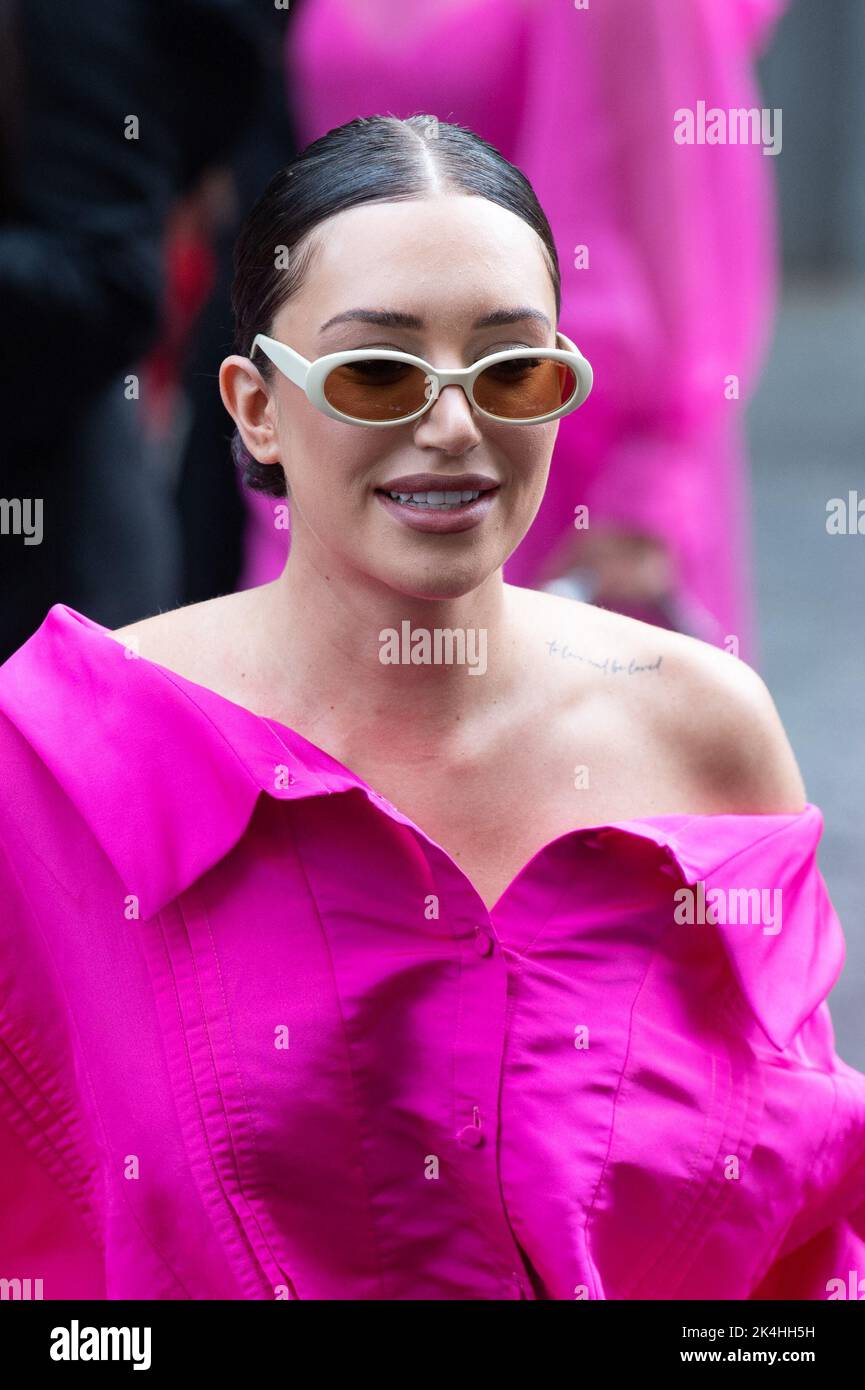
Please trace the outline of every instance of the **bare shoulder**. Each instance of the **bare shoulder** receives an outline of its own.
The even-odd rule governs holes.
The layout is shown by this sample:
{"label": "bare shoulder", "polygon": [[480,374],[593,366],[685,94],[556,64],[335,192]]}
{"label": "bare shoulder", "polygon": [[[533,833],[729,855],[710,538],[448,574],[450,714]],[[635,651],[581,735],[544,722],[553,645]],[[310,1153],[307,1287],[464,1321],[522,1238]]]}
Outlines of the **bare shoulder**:
{"label": "bare shoulder", "polygon": [[248,590],[234,593],[187,605],[141,619],[109,632],[110,636],[125,646],[132,646],[139,655],[196,682],[218,689],[229,674],[228,663],[230,659],[244,660],[243,635],[249,630],[244,620],[248,610]]}
{"label": "bare shoulder", "polygon": [[566,598],[534,592],[525,609],[550,650],[551,640],[560,654],[556,666],[563,672],[570,665],[580,699],[588,686],[614,711],[613,720],[630,738],[632,728],[655,743],[659,760],[679,769],[682,785],[697,788],[708,813],[797,814],[807,800],[801,774],[770,691],[756,670],[733,654],[697,639]]}
{"label": "bare shoulder", "polygon": [[186,605],[139,619],[114,630],[110,630],[110,636],[125,646],[132,646],[143,656],[149,659],[160,661],[183,648],[193,634],[201,631],[213,614],[214,605],[223,603],[222,599]]}
{"label": "bare shoulder", "polygon": [[765,814],[796,814],[804,808],[806,795],[799,767],[770,691],[760,674],[743,660],[712,645],[681,634],[667,633],[667,662],[673,677],[674,699],[670,714],[685,738],[696,769],[733,812]]}

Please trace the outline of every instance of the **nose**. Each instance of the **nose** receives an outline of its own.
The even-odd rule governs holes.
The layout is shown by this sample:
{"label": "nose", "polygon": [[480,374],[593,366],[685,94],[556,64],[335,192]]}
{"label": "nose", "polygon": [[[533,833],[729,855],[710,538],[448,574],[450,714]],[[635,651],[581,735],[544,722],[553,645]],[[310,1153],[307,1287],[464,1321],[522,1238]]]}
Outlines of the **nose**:
{"label": "nose", "polygon": [[460,453],[478,442],[481,437],[471,401],[462,386],[455,384],[443,386],[435,402],[416,423],[415,440],[420,447],[437,448],[450,453]]}

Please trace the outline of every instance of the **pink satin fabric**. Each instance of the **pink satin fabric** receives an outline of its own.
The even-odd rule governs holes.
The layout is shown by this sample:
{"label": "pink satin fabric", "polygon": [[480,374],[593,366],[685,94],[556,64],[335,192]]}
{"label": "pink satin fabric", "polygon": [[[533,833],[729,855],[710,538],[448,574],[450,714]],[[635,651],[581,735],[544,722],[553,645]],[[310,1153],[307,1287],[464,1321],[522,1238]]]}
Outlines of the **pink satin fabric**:
{"label": "pink satin fabric", "polygon": [[[823,820],[813,804],[797,815],[651,816],[577,829],[542,847],[489,911],[450,855],[356,774],[294,731],[127,651],[96,622],[60,603],[0,670],[0,1172],[0,1277],[43,1279],[44,1296],[107,1299],[821,1299],[865,1261],[865,1077],[837,1056],[826,997],[844,965],[844,938],[815,858]],[[675,892],[778,888],[784,909],[776,932],[754,923],[686,925],[673,920]]]}

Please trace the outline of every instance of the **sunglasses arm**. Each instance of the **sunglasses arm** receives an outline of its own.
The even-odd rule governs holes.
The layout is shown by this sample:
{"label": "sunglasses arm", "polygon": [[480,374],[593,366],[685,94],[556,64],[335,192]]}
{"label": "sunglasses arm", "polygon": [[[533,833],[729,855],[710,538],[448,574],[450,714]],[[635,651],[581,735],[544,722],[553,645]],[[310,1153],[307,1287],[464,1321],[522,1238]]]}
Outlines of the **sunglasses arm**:
{"label": "sunglasses arm", "polygon": [[254,352],[257,346],[291,382],[304,389],[310,365],[308,360],[288,346],[262,334],[258,334],[254,338],[250,352]]}
{"label": "sunglasses arm", "polygon": [[564,350],[574,353],[577,359],[577,373],[580,385],[577,401],[577,405],[583,404],[592,390],[594,374],[591,365],[573,341],[559,330],[557,334],[557,345]]}

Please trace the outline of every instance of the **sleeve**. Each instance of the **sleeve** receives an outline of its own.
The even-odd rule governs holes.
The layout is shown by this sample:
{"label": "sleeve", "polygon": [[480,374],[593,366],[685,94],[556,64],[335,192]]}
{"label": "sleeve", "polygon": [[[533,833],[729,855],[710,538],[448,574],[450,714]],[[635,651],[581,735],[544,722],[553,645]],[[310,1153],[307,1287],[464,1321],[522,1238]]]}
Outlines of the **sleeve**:
{"label": "sleeve", "polygon": [[743,400],[751,393],[766,341],[775,296],[773,162],[758,146],[679,144],[674,140],[674,113],[681,108],[696,110],[698,100],[725,109],[760,105],[751,72],[752,48],[765,39],[785,0],[606,0],[583,11],[561,4],[527,16],[526,88],[514,161],[529,177],[553,227],[562,271],[562,327],[592,362],[596,383],[587,408],[561,421],[550,480],[559,488],[560,536],[565,534],[576,502],[588,503],[592,518],[665,539],[674,549],[698,542],[704,500],[712,495],[712,454],[701,443],[736,405],[725,396],[725,380],[737,375]]}
{"label": "sleeve", "polygon": [[47,1299],[105,1299],[104,1266],[101,1250],[88,1230],[77,1205],[15,1127],[24,1121],[24,1112],[4,1082],[0,1081],[0,1269],[4,1278],[19,1281],[17,1296],[24,1296],[30,1279],[29,1296]]}
{"label": "sleeve", "polygon": [[[829,1135],[807,1180],[800,1206],[770,1264],[748,1298],[755,1300],[865,1300],[865,1077],[834,1055],[835,1106]],[[820,1011],[828,1018],[828,1007]]]}
{"label": "sleeve", "polygon": [[104,1299],[104,1260],[97,1213],[98,1165],[95,1146],[79,1103],[67,1013],[56,972],[43,949],[36,922],[10,853],[6,806],[0,806],[0,1277],[10,1280],[11,1297]]}
{"label": "sleeve", "polygon": [[[688,882],[704,884],[705,901],[718,911],[712,939],[727,959],[732,984],[722,1005],[731,1036],[748,1054],[749,1079],[741,1093],[755,1096],[758,1116],[742,1169],[742,1183],[729,1208],[734,1219],[715,1249],[715,1260],[729,1259],[744,1299],[819,1300],[849,1296],[850,1280],[865,1280],[865,1073],[848,1064],[838,1051],[829,996],[842,975],[846,958],[845,932],[819,865],[818,852],[825,822],[819,807],[809,802],[799,814],[786,816],[731,816],[697,818],[676,837],[689,868]],[[758,918],[745,905],[755,894],[760,903]],[[711,848],[714,864],[703,867],[700,856]]]}
{"label": "sleeve", "polygon": [[780,1300],[778,1301],[865,1299],[865,1197],[848,1217],[829,1226],[773,1263],[764,1278],[749,1296],[749,1301]]}
{"label": "sleeve", "polygon": [[[825,998],[800,1027],[789,1044],[786,1075],[791,1091],[791,1111],[786,1136],[786,1162],[788,1169],[810,1150],[810,1139],[818,1120],[818,1108],[809,1101],[809,1093],[830,1082],[831,1112],[824,1139],[802,1174],[797,1205],[779,1243],[748,1297],[753,1300],[837,1300],[865,1298],[865,1074],[846,1063],[837,1052],[829,1000]],[[805,967],[809,976],[816,974],[820,963],[813,958]],[[822,876],[813,871],[822,891],[830,902]],[[787,982],[787,991],[795,991],[794,979]]]}

